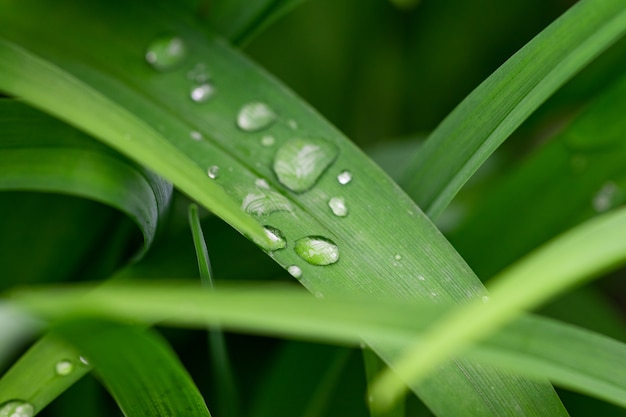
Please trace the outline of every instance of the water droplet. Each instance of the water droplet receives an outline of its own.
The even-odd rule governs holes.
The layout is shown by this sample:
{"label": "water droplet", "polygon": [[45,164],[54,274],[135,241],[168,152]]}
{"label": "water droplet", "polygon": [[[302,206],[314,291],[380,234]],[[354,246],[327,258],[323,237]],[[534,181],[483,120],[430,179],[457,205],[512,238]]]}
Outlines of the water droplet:
{"label": "water droplet", "polygon": [[592,203],[593,208],[597,212],[603,212],[611,209],[614,205],[615,196],[618,190],[618,188],[616,184],[612,182],[606,182],[602,187],[596,194],[593,198]]}
{"label": "water droplet", "polygon": [[270,187],[268,183],[265,179],[260,178],[256,180],[255,181],[255,185],[260,188],[266,189],[270,189]]}
{"label": "water droplet", "polygon": [[338,152],[336,147],[332,144],[323,140],[301,139],[291,139],[282,145],[277,152],[274,160],[273,169],[280,182],[294,192],[303,192],[311,188],[317,181],[321,175],[336,158]]}
{"label": "water droplet", "polygon": [[296,240],[294,249],[297,255],[309,263],[315,265],[329,265],[339,261],[339,251],[337,246],[331,241],[325,238],[318,236],[310,236]]}
{"label": "water droplet", "polygon": [[270,240],[270,244],[263,248],[269,251],[274,251],[279,250],[285,248],[287,244],[282,232],[279,230],[270,226],[264,226],[265,233],[269,240]]}
{"label": "water droplet", "polygon": [[402,260],[402,255],[399,254],[395,254],[394,257],[395,260],[398,261]]}
{"label": "water droplet", "polygon": [[213,165],[207,170],[208,177],[212,179],[216,179],[219,177],[219,173],[220,169],[219,166]]}
{"label": "water droplet", "polygon": [[84,357],[83,356],[79,356],[79,361],[83,364],[87,366],[91,365],[90,364],[88,360]]}
{"label": "water droplet", "polygon": [[337,176],[337,180],[341,185],[345,185],[351,182],[352,180],[352,175],[350,171],[344,170]]}
{"label": "water droplet", "polygon": [[187,48],[184,42],[181,38],[173,36],[164,36],[156,39],[149,45],[145,57],[146,61],[154,68],[159,71],[166,71],[174,68],[180,64],[184,59],[187,53]]}
{"label": "water droplet", "polygon": [[490,301],[490,297],[487,295],[485,295],[481,297],[481,301],[484,303],[486,303]]}
{"label": "water droplet", "polygon": [[215,89],[212,84],[204,83],[193,88],[190,93],[190,97],[194,102],[201,103],[208,101],[215,93]]}
{"label": "water droplet", "polygon": [[287,122],[289,127],[293,130],[297,130],[298,128],[298,123],[293,119],[291,119]]}
{"label": "water droplet", "polygon": [[20,400],[12,400],[7,402],[6,402],[0,406],[0,417],[30,417],[34,415],[34,407],[30,403]]}
{"label": "water droplet", "polygon": [[340,217],[344,217],[348,214],[348,210],[347,206],[343,197],[333,197],[329,200],[328,204],[331,209],[331,210],[335,215]]}
{"label": "water droplet", "polygon": [[190,137],[194,140],[199,141],[203,139],[203,137],[201,133],[197,131],[191,131],[190,133]]}
{"label": "water droplet", "polygon": [[251,132],[263,129],[271,125],[276,120],[277,116],[267,104],[260,102],[254,102],[244,105],[239,111],[237,119],[237,124],[240,129]]}
{"label": "water droplet", "polygon": [[206,65],[203,63],[197,63],[187,74],[188,79],[198,84],[202,84],[207,82],[210,77],[206,69]]}
{"label": "water droplet", "polygon": [[272,136],[268,135],[261,137],[261,144],[266,147],[269,147],[274,145],[275,143],[275,138]]}
{"label": "water droplet", "polygon": [[295,265],[292,265],[287,268],[288,273],[297,279],[301,277],[302,275],[302,271],[299,267]]}
{"label": "water droplet", "polygon": [[323,293],[320,291],[316,291],[314,294],[315,297],[321,299],[325,297]]}
{"label": "water droplet", "polygon": [[421,275],[417,275],[419,276],[417,277],[419,281],[424,281],[427,279],[423,276]]}
{"label": "water droplet", "polygon": [[242,203],[242,207],[247,213],[256,215],[257,216],[265,216],[277,211],[292,211],[291,205],[287,199],[282,195],[276,192],[259,189],[257,191],[247,194]]}
{"label": "water droplet", "polygon": [[65,376],[68,375],[73,371],[74,367],[73,363],[69,360],[61,360],[55,364],[55,373],[61,376]]}

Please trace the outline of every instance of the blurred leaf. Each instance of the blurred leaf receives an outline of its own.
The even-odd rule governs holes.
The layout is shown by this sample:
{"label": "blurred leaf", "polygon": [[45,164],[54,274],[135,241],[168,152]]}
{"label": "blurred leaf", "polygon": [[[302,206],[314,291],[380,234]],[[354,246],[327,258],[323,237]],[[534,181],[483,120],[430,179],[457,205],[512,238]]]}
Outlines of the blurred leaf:
{"label": "blurred leaf", "polygon": [[538,35],[476,89],[448,116],[430,136],[415,156],[414,162],[405,176],[405,188],[430,217],[437,218],[467,180],[505,139],[541,104],[572,76],[623,35],[626,31],[626,6],[622,0],[582,0]]}
{"label": "blurred leaf", "polygon": [[30,338],[42,327],[42,323],[40,323],[29,316],[24,314],[19,311],[12,308],[10,306],[0,302],[0,372],[3,372],[8,362],[16,352],[15,350],[18,348]]}

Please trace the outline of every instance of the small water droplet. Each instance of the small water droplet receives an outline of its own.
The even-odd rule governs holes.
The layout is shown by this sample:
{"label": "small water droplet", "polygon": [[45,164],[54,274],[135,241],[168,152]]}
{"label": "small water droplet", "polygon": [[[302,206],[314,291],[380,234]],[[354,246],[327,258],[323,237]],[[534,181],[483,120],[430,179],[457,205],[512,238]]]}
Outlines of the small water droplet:
{"label": "small water droplet", "polygon": [[348,209],[344,197],[332,197],[328,202],[329,207],[334,214],[339,217],[345,217],[348,213]]}
{"label": "small water droplet", "polygon": [[339,261],[339,251],[337,246],[331,241],[323,237],[317,236],[310,236],[296,240],[294,249],[297,255],[312,265],[329,265]]}
{"label": "small water droplet", "polygon": [[246,194],[242,203],[242,207],[247,213],[256,215],[257,216],[265,216],[277,211],[291,211],[292,209],[289,200],[281,194],[271,191],[259,189],[257,191]]}
{"label": "small water droplet", "polygon": [[421,275],[417,275],[419,276],[417,277],[419,281],[424,281],[427,279],[423,276]]}
{"label": "small water droplet", "polygon": [[490,297],[487,295],[485,295],[481,297],[481,301],[484,303],[486,303],[490,301]]}
{"label": "small water droplet", "polygon": [[159,71],[166,71],[174,68],[180,64],[184,59],[187,53],[187,48],[184,42],[181,38],[174,36],[163,36],[156,39],[149,45],[145,55],[146,61],[154,68]]}
{"label": "small water droplet", "polygon": [[288,273],[297,279],[302,277],[302,270],[297,266],[296,265],[292,265],[287,268]]}
{"label": "small water droplet", "polygon": [[194,102],[201,103],[208,101],[215,93],[215,89],[212,84],[205,83],[200,85],[196,86],[191,90],[190,95],[191,98]]}
{"label": "small water droplet", "polygon": [[395,254],[394,257],[395,260],[398,261],[402,260],[402,255],[399,254]]}
{"label": "small water droplet", "polygon": [[337,180],[341,185],[345,185],[351,182],[352,180],[352,175],[350,171],[346,170],[344,170],[337,176]]}
{"label": "small water droplet", "polygon": [[618,188],[616,184],[612,182],[606,182],[601,188],[595,195],[592,201],[592,206],[596,212],[603,212],[611,209],[614,205],[615,196],[618,190]]}
{"label": "small water droplet", "polygon": [[34,415],[34,407],[30,403],[20,400],[11,400],[4,403],[0,406],[0,417],[30,417]]}
{"label": "small water droplet", "polygon": [[212,179],[216,179],[219,177],[219,173],[220,169],[219,166],[214,165],[210,167],[209,167],[207,171],[208,177]]}
{"label": "small water droplet", "polygon": [[196,131],[191,131],[190,134],[191,139],[198,141],[202,140],[203,138],[202,134],[200,132]]}
{"label": "small water droplet", "polygon": [[79,361],[83,364],[89,366],[90,364],[88,360],[84,357],[83,356],[79,356]]}
{"label": "small water droplet", "polygon": [[267,104],[260,102],[254,102],[244,105],[239,111],[237,119],[237,126],[242,130],[250,132],[263,129],[271,125],[276,120],[277,116]]}
{"label": "small water droplet", "polygon": [[334,160],[337,156],[338,152],[337,148],[332,144],[323,140],[303,139],[297,138],[284,143],[277,152],[274,160],[273,169],[280,182],[292,191],[300,193],[310,189],[317,181],[321,175]]}
{"label": "small water droplet", "polygon": [[270,147],[274,145],[275,143],[275,139],[274,137],[269,135],[266,135],[261,138],[261,144],[266,147]]}
{"label": "small water droplet", "polygon": [[315,297],[321,299],[325,297],[323,293],[320,291],[316,291],[314,294]]}
{"label": "small water droplet", "polygon": [[255,185],[260,188],[266,189],[270,189],[270,187],[268,183],[265,179],[260,178],[256,180],[255,181]]}
{"label": "small water droplet", "polygon": [[208,81],[210,77],[206,69],[206,65],[203,63],[197,63],[192,69],[187,72],[187,78],[197,84],[202,84]]}
{"label": "small water droplet", "polygon": [[298,123],[293,119],[291,119],[287,122],[289,127],[293,130],[297,130],[298,128]]}
{"label": "small water droplet", "polygon": [[74,367],[73,363],[69,360],[61,360],[55,364],[55,373],[61,376],[65,376],[68,375],[73,371]]}
{"label": "small water droplet", "polygon": [[266,235],[270,241],[270,244],[263,248],[269,251],[274,251],[279,250],[285,248],[287,244],[285,239],[281,231],[277,229],[270,226],[264,226],[264,230]]}

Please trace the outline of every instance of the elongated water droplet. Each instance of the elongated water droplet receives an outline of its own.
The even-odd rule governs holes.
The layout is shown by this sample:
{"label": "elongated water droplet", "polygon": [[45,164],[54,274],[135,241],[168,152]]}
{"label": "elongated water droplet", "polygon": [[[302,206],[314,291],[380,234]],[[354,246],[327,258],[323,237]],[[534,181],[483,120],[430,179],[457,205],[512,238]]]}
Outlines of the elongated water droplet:
{"label": "elongated water droplet", "polygon": [[321,175],[334,160],[337,156],[338,152],[337,148],[332,144],[323,140],[305,139],[296,138],[284,143],[277,152],[274,160],[273,169],[280,182],[292,191],[300,193],[310,189],[317,181]]}
{"label": "elongated water droplet", "polygon": [[84,365],[89,366],[90,364],[88,360],[84,357],[83,356],[79,356],[79,361]]}
{"label": "elongated water droplet", "polygon": [[264,226],[264,230],[266,235],[271,243],[263,248],[269,251],[274,251],[282,249],[286,247],[287,243],[285,238],[281,231],[277,229],[270,226]]}
{"label": "elongated water droplet", "polygon": [[197,86],[192,89],[190,93],[190,96],[193,101],[198,103],[202,103],[207,101],[213,96],[215,92],[215,88],[210,84],[205,83]]}
{"label": "elongated water droplet", "polygon": [[254,102],[244,105],[239,111],[237,119],[237,124],[240,129],[251,132],[263,129],[271,125],[276,120],[277,116],[267,104],[260,102]]}
{"label": "elongated water droplet", "polygon": [[61,360],[55,364],[55,373],[61,376],[65,376],[68,375],[73,371],[74,367],[73,363],[69,360]]}
{"label": "elongated water droplet", "polygon": [[618,188],[616,184],[612,182],[606,182],[602,187],[596,194],[593,198],[592,203],[593,208],[598,212],[603,212],[608,210],[614,207],[614,202],[615,198]]}
{"label": "elongated water droplet", "polygon": [[145,55],[146,61],[154,68],[159,71],[166,71],[174,68],[182,63],[187,53],[187,48],[184,42],[181,38],[173,36],[164,36],[156,39],[149,45]]}
{"label": "elongated water droplet", "polygon": [[337,180],[341,185],[345,185],[351,182],[352,180],[352,175],[350,171],[344,170],[337,176]]}
{"label": "elongated water droplet", "polygon": [[336,216],[343,217],[347,216],[348,210],[344,197],[333,197],[329,200],[328,204],[332,211]]}
{"label": "elongated water droplet", "polygon": [[207,171],[208,177],[212,179],[217,179],[219,176],[220,169],[219,166],[215,165],[212,165]]}
{"label": "elongated water droplet", "polygon": [[296,241],[294,249],[297,255],[312,265],[329,265],[339,261],[339,251],[337,246],[332,241],[320,236],[308,236],[300,239]]}
{"label": "elongated water droplet", "polygon": [[246,194],[242,203],[242,207],[247,213],[256,215],[257,216],[265,216],[277,211],[290,211],[292,210],[290,202],[282,195],[275,192],[262,189],[258,189],[257,191]]}
{"label": "elongated water droplet", "polygon": [[0,417],[30,417],[34,415],[34,407],[30,403],[20,400],[12,400],[7,402],[6,402],[0,406]]}
{"label": "elongated water droplet", "polygon": [[287,268],[288,273],[297,279],[301,277],[302,275],[302,270],[296,265],[292,265]]}
{"label": "elongated water droplet", "polygon": [[203,137],[201,133],[197,131],[191,131],[190,133],[190,137],[194,140],[199,141],[203,139]]}
{"label": "elongated water droplet", "polygon": [[261,144],[266,147],[269,147],[274,145],[275,143],[275,138],[272,136],[268,135],[261,137]]}

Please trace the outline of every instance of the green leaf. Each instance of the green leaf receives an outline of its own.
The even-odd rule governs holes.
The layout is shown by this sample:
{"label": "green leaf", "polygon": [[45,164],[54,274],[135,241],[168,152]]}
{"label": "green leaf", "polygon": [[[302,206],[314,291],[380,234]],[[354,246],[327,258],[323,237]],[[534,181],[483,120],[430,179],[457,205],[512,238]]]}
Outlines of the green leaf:
{"label": "green leaf", "polygon": [[622,0],[584,0],[579,2],[526,45],[469,95],[435,130],[416,154],[410,169],[406,172],[404,184],[409,193],[431,218],[437,218],[468,179],[503,141],[541,104],[572,76],[623,35],[626,31],[626,6]]}
{"label": "green leaf", "polygon": [[[364,293],[401,299],[451,299],[459,301],[484,295],[484,288],[455,251],[405,194],[376,166],[337,131],[291,93],[212,34],[199,29],[164,2],[136,2],[125,4],[122,12],[107,2],[69,2],[55,5],[42,1],[28,4],[12,3],[0,5],[0,76],[0,87],[74,124],[172,181],[178,188],[266,248],[269,243],[261,224],[279,229],[289,245],[271,254],[283,267],[301,271],[299,282],[318,295]],[[479,414],[507,416],[518,406],[530,415],[565,415],[560,402],[547,382],[528,382],[484,367],[480,369],[465,363],[450,364],[428,383],[413,387],[430,408],[441,415],[459,416],[470,409]],[[310,190],[297,194],[279,183],[273,170],[276,148],[296,138],[329,142],[339,153]],[[165,32],[181,37],[189,49],[188,59],[171,72],[157,72],[142,60],[148,45]],[[294,241],[311,236],[324,238],[335,243],[339,252],[337,262],[325,267],[310,264],[292,250]],[[237,114],[244,104],[262,101],[278,116],[276,121],[261,132],[250,132],[237,128]],[[194,84],[186,74],[204,62],[215,83],[215,96],[202,104],[188,98]],[[254,220],[239,209],[244,203],[269,201],[287,201],[290,209],[259,214]],[[346,217],[335,216],[328,205],[330,197],[344,197],[349,211]],[[344,170],[350,170],[353,180],[343,186],[336,178]],[[374,349],[389,362],[395,353],[382,346]],[[207,169],[219,166],[219,174],[214,181],[206,177]],[[265,146],[262,137],[273,136],[275,146]],[[191,140],[191,132],[199,132],[206,140]]]}
{"label": "green leaf", "polygon": [[149,248],[155,236],[158,224],[167,209],[173,187],[154,174],[142,168],[71,127],[53,118],[14,100],[0,100],[0,184],[0,190],[36,191],[68,194],[91,199],[112,206],[125,213],[137,224],[144,236],[144,252]]}
{"label": "green leaf", "polygon": [[153,332],[122,324],[93,319],[75,319],[60,323],[52,328],[53,334],[69,342],[85,356],[126,416],[210,416],[203,399],[187,372],[167,343]]}

